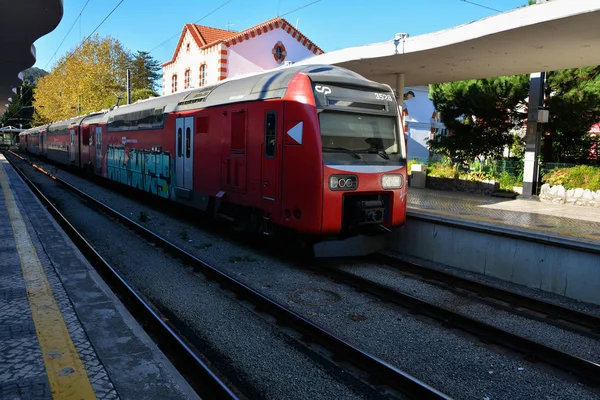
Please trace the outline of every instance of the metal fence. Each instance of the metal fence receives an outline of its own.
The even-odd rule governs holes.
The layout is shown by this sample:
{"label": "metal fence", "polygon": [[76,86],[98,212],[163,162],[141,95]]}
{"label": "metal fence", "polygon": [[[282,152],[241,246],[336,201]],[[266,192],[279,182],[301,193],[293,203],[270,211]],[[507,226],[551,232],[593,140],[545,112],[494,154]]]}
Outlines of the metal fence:
{"label": "metal fence", "polygon": [[[482,163],[475,162],[471,162],[467,168],[459,168],[460,172],[478,171],[482,171],[490,175],[499,176],[505,173],[516,178],[522,179],[523,169],[523,161],[516,159],[500,159],[496,160],[489,160]],[[539,163],[539,175],[542,176],[555,169],[564,168],[570,168],[575,167],[580,164],[572,163]],[[425,158],[421,159],[417,158],[411,158],[409,161],[415,160],[418,164],[424,164],[428,166],[442,162],[442,160],[438,158]]]}

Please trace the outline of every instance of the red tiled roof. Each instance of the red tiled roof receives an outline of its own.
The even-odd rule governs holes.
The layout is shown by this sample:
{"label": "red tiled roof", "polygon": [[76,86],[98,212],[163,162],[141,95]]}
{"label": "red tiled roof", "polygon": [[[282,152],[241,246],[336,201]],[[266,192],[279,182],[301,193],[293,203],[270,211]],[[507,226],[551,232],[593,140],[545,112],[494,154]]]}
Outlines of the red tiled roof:
{"label": "red tiled roof", "polygon": [[189,30],[199,48],[209,47],[236,34],[235,32],[194,24],[185,24],[174,52],[172,59],[162,64],[163,66],[171,63],[175,61],[178,51],[181,46],[187,30]]}
{"label": "red tiled roof", "polygon": [[286,31],[315,54],[321,54],[325,52],[290,24],[288,21],[281,17],[275,17],[275,18],[240,32],[236,33],[226,40],[227,48],[241,42],[275,29],[280,28]]}
{"label": "red tiled roof", "polygon": [[277,17],[240,32],[234,32],[211,27],[193,24],[185,24],[174,52],[172,59],[162,64],[164,66],[174,62],[181,46],[187,29],[189,30],[199,48],[211,47],[219,42],[225,42],[228,47],[235,44],[269,31],[280,27],[286,31],[300,42],[307,46],[309,50],[316,54],[325,53],[320,48],[301,33],[282,17]]}
{"label": "red tiled roof", "polygon": [[221,29],[206,26],[191,24],[195,29],[197,29],[199,33],[204,40],[206,45],[213,44],[213,43],[221,40],[225,40],[232,36],[236,34],[236,32],[229,31]]}

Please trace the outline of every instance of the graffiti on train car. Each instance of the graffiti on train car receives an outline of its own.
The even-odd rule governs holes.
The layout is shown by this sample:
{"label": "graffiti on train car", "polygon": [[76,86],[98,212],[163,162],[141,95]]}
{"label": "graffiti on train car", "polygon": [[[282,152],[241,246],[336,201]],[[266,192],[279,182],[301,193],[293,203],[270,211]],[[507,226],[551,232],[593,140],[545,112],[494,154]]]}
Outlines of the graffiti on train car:
{"label": "graffiti on train car", "polygon": [[169,153],[161,153],[118,146],[109,145],[107,149],[107,175],[108,179],[140,189],[165,198],[170,198],[172,177],[171,172],[173,169],[171,158]]}

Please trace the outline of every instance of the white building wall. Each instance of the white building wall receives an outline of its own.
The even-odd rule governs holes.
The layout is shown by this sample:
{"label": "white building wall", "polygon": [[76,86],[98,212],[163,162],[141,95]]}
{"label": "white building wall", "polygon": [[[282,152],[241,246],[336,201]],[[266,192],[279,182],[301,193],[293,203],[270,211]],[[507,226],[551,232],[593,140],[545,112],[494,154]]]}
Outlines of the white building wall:
{"label": "white building wall", "polygon": [[269,69],[275,68],[282,65],[277,62],[273,56],[272,51],[278,41],[282,41],[287,53],[283,63],[289,61],[296,62],[315,55],[312,50],[310,50],[291,35],[281,28],[277,28],[260,35],[233,45],[228,48],[228,66],[227,77],[233,77],[247,73],[258,72]]}
{"label": "white building wall", "polygon": [[[429,90],[428,86],[417,86],[413,87],[406,87],[404,92],[412,91],[416,97],[404,101],[404,105],[408,110],[408,117],[406,120],[408,123],[408,158],[413,159],[426,160],[429,156],[429,150],[426,143],[430,137],[432,116],[435,110],[432,100],[429,99]],[[440,123],[438,128],[443,129],[444,125]]]}
{"label": "white building wall", "polygon": [[[201,63],[206,63],[207,67],[206,80],[206,85],[217,83],[219,75],[219,66],[221,43],[205,49],[201,49],[197,44],[189,31],[187,31],[179,49],[174,62],[163,67],[163,95],[172,93],[171,89],[172,75],[177,72],[177,92],[185,90],[185,73],[186,69],[190,68],[190,88],[196,88],[200,87],[200,76],[199,71]],[[191,44],[189,52],[186,49],[187,43]]]}

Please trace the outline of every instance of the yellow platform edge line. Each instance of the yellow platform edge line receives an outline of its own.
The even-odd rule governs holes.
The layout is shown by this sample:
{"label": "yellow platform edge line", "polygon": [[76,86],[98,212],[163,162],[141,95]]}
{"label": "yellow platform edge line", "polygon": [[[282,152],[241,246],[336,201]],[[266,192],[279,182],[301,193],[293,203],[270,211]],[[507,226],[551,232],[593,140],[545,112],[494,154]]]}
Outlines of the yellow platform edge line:
{"label": "yellow platform edge line", "polygon": [[61,312],[56,302],[33,243],[11,191],[3,168],[0,164],[0,184],[3,189],[6,205],[9,215],[20,260],[33,319],[38,339],[41,349],[49,383],[54,399],[61,400],[74,399],[96,399],[95,394],[84,366],[74,345]]}
{"label": "yellow platform edge line", "polygon": [[598,236],[588,234],[569,231],[553,228],[540,227],[514,222],[509,223],[505,220],[498,220],[490,218],[476,216],[470,215],[456,214],[448,211],[432,209],[426,209],[411,207],[407,207],[407,211],[411,209],[417,211],[429,212],[431,213],[450,216],[462,219],[467,219],[484,222],[494,223],[504,225],[520,227],[529,229],[554,233],[585,238],[598,241]]}

